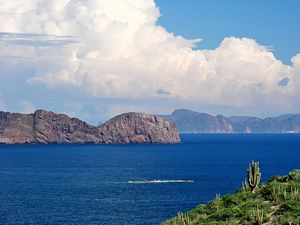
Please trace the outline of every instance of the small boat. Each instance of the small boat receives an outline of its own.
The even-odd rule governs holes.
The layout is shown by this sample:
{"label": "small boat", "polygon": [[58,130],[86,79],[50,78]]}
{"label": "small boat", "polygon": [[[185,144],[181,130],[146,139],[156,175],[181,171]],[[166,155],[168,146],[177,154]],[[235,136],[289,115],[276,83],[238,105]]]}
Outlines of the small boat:
{"label": "small boat", "polygon": [[129,181],[128,182],[128,183],[137,184],[146,184],[151,183],[149,184],[154,183],[192,183],[195,181],[193,180],[145,180],[135,181],[131,180]]}

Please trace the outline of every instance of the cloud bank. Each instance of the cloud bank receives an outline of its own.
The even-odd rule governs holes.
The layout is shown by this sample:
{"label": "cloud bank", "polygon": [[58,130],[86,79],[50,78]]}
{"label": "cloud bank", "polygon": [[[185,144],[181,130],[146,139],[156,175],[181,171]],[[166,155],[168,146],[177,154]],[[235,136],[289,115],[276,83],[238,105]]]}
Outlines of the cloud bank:
{"label": "cloud bank", "polygon": [[5,21],[0,24],[0,67],[3,71],[15,71],[19,74],[23,71],[30,71],[24,79],[24,85],[38,86],[43,85],[51,89],[72,89],[76,92],[81,91],[92,98],[111,98],[139,100],[144,99],[164,99],[214,105],[226,105],[236,107],[258,107],[272,109],[286,108],[291,110],[299,107],[300,67],[300,54],[294,56],[291,60],[291,65],[285,65],[275,57],[271,50],[259,44],[254,39],[231,37],[225,38],[215,50],[197,50],[193,49],[202,39],[189,40],[181,36],[176,36],[157,24],[160,14],[159,9],[153,0],[50,0],[13,0],[0,4],[0,21]]}

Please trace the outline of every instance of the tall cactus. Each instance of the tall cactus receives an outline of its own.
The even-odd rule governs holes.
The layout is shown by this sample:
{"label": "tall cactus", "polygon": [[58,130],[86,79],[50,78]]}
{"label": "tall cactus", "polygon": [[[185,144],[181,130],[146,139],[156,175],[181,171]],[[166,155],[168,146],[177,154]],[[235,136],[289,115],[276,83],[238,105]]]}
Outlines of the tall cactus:
{"label": "tall cactus", "polygon": [[253,194],[258,187],[259,189],[259,186],[261,178],[261,174],[260,170],[259,161],[252,161],[249,165],[249,167],[247,171],[247,179],[243,185],[243,189],[250,188],[250,190],[251,190]]}

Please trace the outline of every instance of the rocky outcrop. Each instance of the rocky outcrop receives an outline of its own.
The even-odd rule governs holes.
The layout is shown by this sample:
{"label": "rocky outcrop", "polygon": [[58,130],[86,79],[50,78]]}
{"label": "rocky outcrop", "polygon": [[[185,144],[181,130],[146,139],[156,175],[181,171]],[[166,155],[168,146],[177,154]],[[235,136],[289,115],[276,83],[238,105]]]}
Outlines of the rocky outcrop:
{"label": "rocky outcrop", "polygon": [[102,140],[106,143],[113,143],[117,142],[126,143],[179,143],[179,138],[175,123],[171,122],[171,123],[164,119],[158,116],[136,113],[126,113],[118,116],[110,120],[104,124],[99,128]]}
{"label": "rocky outcrop", "polygon": [[33,115],[34,121],[33,128],[35,136],[34,137],[34,142],[41,143],[102,143],[99,137],[99,132],[97,127],[89,125],[81,120],[75,118],[71,118],[66,115],[62,114],[58,114],[41,110],[37,110]]}
{"label": "rocky outcrop", "polygon": [[33,127],[34,121],[34,117],[31,115],[22,114],[16,113],[10,113],[0,112],[0,143],[6,143],[10,144],[15,143],[28,143],[33,142],[35,136]]}
{"label": "rocky outcrop", "polygon": [[32,114],[27,114],[0,112],[0,143],[5,144],[46,143],[94,143],[98,144],[113,143],[117,144],[122,143],[179,143],[180,139],[176,128],[175,123],[169,122],[158,116],[154,116],[140,113],[131,113],[123,114],[112,119],[100,126],[92,126],[76,118],[71,118],[63,114],[58,114],[42,110],[38,110]]}

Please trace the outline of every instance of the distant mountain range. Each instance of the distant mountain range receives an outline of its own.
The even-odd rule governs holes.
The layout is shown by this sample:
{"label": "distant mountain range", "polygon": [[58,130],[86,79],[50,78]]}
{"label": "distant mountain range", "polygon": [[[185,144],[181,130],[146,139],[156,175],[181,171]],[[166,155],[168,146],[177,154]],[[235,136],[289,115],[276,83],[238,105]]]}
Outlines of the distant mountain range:
{"label": "distant mountain range", "polygon": [[213,116],[209,114],[205,113],[201,113],[189,110],[183,109],[179,109],[174,111],[171,115],[163,115],[162,117],[170,121],[174,121],[177,125],[177,128],[180,133],[300,133],[300,114],[289,114],[276,117],[270,117],[262,119],[257,117],[237,116],[226,117],[222,115]]}

